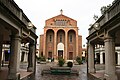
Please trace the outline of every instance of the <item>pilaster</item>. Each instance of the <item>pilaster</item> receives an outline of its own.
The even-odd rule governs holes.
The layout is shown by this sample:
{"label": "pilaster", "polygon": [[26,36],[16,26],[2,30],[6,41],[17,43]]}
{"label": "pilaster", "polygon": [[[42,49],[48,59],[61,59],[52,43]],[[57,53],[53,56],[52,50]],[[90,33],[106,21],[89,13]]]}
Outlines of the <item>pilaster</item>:
{"label": "pilaster", "polygon": [[56,42],[57,38],[57,33],[58,32],[54,31],[54,56],[53,54],[55,61],[57,58],[57,40]]}
{"label": "pilaster", "polygon": [[65,31],[65,54],[64,57],[66,61],[68,57],[68,55],[67,57],[68,51],[67,52],[68,48],[68,31]]}
{"label": "pilaster", "polygon": [[76,56],[78,56],[78,31],[76,31]]}
{"label": "pilaster", "polygon": [[[43,56],[44,56],[48,55],[46,53],[46,31],[44,29],[44,38],[43,49]],[[46,58],[47,58],[47,57],[46,56]]]}

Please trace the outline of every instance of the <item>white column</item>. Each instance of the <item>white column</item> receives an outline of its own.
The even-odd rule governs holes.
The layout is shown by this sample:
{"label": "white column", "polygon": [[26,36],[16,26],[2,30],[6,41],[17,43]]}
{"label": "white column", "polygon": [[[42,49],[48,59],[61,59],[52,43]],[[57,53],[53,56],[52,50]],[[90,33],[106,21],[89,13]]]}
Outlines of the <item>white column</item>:
{"label": "white column", "polygon": [[11,38],[10,53],[10,55],[9,68],[8,79],[13,80],[17,80],[18,79],[20,75],[19,71],[20,61],[20,56],[21,42],[21,38],[16,34],[17,35],[12,35]]}
{"label": "white column", "polygon": [[89,43],[88,46],[88,69],[89,73],[94,73],[95,72],[94,61],[94,46],[93,45]]}
{"label": "white column", "polygon": [[117,80],[117,77],[115,73],[116,69],[115,71],[115,43],[113,38],[108,36],[104,41],[105,43],[105,72],[104,76],[106,79],[107,80]]}
{"label": "white column", "polygon": [[120,65],[120,53],[116,53],[118,54],[118,65]]}
{"label": "white column", "polygon": [[100,52],[100,64],[103,64],[103,52]]}
{"label": "white column", "polygon": [[20,60],[21,62],[22,51],[20,49]]}
{"label": "white column", "polygon": [[24,57],[24,62],[27,62],[28,54],[29,53],[25,52]]}

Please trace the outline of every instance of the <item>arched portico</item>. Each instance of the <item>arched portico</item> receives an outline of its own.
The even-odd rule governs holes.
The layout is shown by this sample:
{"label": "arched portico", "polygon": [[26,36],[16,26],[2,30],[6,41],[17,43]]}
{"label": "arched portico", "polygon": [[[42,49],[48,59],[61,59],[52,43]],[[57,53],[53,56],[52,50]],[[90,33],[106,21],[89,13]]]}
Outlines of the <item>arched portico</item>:
{"label": "arched portico", "polygon": [[[120,13],[120,10],[118,10],[120,3],[118,0],[110,7],[110,8],[89,28],[89,36],[87,37],[88,43],[88,72],[90,73],[94,73],[96,69],[95,70],[94,60],[95,45],[100,44],[98,45],[103,45],[105,49],[105,71],[104,78],[107,80],[118,80],[120,79],[118,75],[117,77],[116,67],[116,63],[115,59],[116,61],[115,52],[115,47],[118,46],[120,47],[120,36],[117,35],[120,35],[120,21],[119,23],[120,18],[117,18],[120,16],[119,11]],[[114,12],[115,11],[117,12]]]}
{"label": "arched portico", "polygon": [[[6,75],[5,73],[5,78],[4,80],[8,79],[13,80],[19,80],[21,78],[20,67],[20,58],[21,44],[23,43],[27,43],[25,42],[29,43],[29,46],[28,63],[27,69],[28,73],[30,71],[33,75],[35,72],[35,54],[37,34],[36,36],[35,32],[36,28],[33,24],[33,28],[32,26],[31,30],[26,27],[29,27],[28,24],[30,21],[27,17],[23,12],[17,5],[13,0],[10,0],[6,1],[2,0],[3,1],[0,1],[1,5],[0,3],[0,11],[1,9],[0,18],[0,31],[1,29],[0,34],[0,71],[1,69],[5,70],[2,68],[1,67],[1,62],[2,60],[2,65],[7,71]],[[7,65],[9,66],[7,67],[4,66],[5,59],[6,57],[6,61],[8,61]],[[8,69],[5,68],[10,68]],[[8,12],[9,10],[9,14]],[[8,72],[8,76],[7,74]],[[1,74],[0,76],[1,78]]]}

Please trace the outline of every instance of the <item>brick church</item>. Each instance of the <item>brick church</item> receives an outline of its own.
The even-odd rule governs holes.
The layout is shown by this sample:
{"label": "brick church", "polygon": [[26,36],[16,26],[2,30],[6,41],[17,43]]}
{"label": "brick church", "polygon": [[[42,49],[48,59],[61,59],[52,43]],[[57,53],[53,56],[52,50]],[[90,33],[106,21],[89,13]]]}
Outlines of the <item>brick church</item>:
{"label": "brick church", "polygon": [[44,34],[40,35],[40,45],[39,52],[41,56],[45,56],[47,58],[54,58],[56,60],[60,57],[64,58],[66,60],[73,60],[78,56],[82,57],[82,36],[77,34],[79,33],[78,32],[77,21],[64,15],[63,16],[63,12],[62,9],[60,15],[58,15],[49,19],[48,19],[45,21]]}

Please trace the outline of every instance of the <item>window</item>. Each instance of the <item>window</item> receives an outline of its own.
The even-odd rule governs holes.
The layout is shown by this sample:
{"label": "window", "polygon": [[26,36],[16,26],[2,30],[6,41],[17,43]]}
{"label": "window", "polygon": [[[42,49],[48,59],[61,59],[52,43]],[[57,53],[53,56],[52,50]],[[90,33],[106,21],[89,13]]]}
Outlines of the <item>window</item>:
{"label": "window", "polygon": [[50,35],[49,37],[50,43],[52,40],[52,35]]}
{"label": "window", "polygon": [[67,25],[67,21],[65,20],[56,20],[55,23],[56,26],[66,26]]}
{"label": "window", "polygon": [[62,42],[62,35],[60,35],[60,42]]}
{"label": "window", "polygon": [[72,42],[72,35],[70,35],[70,42]]}

